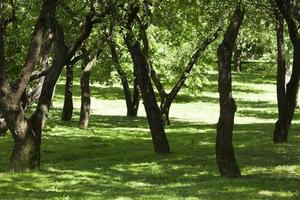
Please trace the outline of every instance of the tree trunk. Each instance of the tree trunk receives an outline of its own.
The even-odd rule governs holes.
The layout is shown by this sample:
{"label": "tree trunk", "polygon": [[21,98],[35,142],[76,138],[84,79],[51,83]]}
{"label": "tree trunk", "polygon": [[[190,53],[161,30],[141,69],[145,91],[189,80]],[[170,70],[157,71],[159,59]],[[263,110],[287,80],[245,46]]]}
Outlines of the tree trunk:
{"label": "tree trunk", "polygon": [[288,26],[289,33],[290,39],[293,45],[294,50],[293,55],[293,65],[291,77],[289,82],[286,87],[285,99],[285,103],[284,110],[282,118],[279,118],[275,126],[275,131],[280,132],[275,134],[281,134],[279,139],[275,138],[274,142],[287,142],[288,138],[288,131],[291,125],[292,120],[294,115],[295,108],[297,103],[297,99],[299,86],[300,70],[300,41],[297,24],[291,11],[292,6],[290,1],[276,0],[277,6],[285,20]]}
{"label": "tree trunk", "polygon": [[133,82],[134,86],[133,91],[133,110],[132,117],[136,117],[138,112],[139,105],[140,99],[140,93],[138,85],[137,76],[136,78],[136,74],[134,71],[134,78]]}
{"label": "tree trunk", "polygon": [[217,163],[219,170],[221,176],[232,178],[241,176],[241,174],[235,158],[233,143],[233,135],[234,117],[236,110],[236,106],[231,94],[232,94],[231,60],[234,48],[238,33],[244,17],[244,10],[240,5],[236,9],[229,26],[224,36],[223,42],[219,45],[217,55],[218,55],[219,75],[218,82],[220,99],[220,117],[217,126],[216,149],[216,157]]}
{"label": "tree trunk", "polygon": [[3,111],[3,115],[14,140],[14,148],[11,157],[11,167],[13,171],[24,171],[39,168],[40,161],[39,148],[39,139],[36,133],[33,129],[33,125],[30,120],[27,119],[25,115],[24,110],[21,105],[21,97],[29,83],[32,72],[38,61],[41,56],[44,39],[45,34],[49,25],[48,20],[55,18],[55,13],[57,1],[43,0],[42,7],[39,18],[36,23],[25,62],[12,89],[6,76],[5,67],[4,42],[0,32],[0,91],[1,95],[0,99],[1,109]]}
{"label": "tree trunk", "polygon": [[286,82],[285,78],[286,76],[286,63],[285,54],[284,33],[284,20],[280,15],[279,13],[276,13],[277,21],[276,29],[277,39],[277,50],[278,54],[277,63],[277,91],[278,113],[278,120],[275,125],[275,129],[273,135],[273,142],[275,143],[279,143],[286,142],[287,140],[287,130],[288,132],[286,125]]}
{"label": "tree trunk", "polygon": [[234,54],[234,65],[237,72],[238,73],[240,73],[242,71],[241,64],[242,64],[241,61],[241,54],[242,56],[241,52],[242,54],[241,50],[237,49],[235,49]]}
{"label": "tree trunk", "polygon": [[83,56],[82,74],[81,77],[80,81],[81,91],[81,102],[80,119],[79,126],[82,128],[87,128],[88,126],[90,115],[90,105],[91,101],[90,92],[90,78],[91,72],[93,65],[96,60],[96,58],[95,57],[92,61],[87,54],[87,52],[85,52]]}
{"label": "tree trunk", "polygon": [[66,68],[66,80],[65,91],[64,104],[62,114],[62,120],[65,121],[71,121],[72,117],[73,109],[73,97],[72,99],[73,93],[73,66],[71,65],[67,65]]}
{"label": "tree trunk", "polygon": [[14,106],[7,110],[3,113],[13,137],[14,141],[14,145],[13,150],[10,161],[11,165],[11,171],[22,171],[38,169],[40,163],[39,158],[39,146],[34,133],[31,127],[30,121],[26,117],[23,109],[20,104],[18,108],[13,108]]}
{"label": "tree trunk", "polygon": [[112,36],[112,34],[109,38],[109,42],[112,58],[116,70],[121,80],[121,81],[123,88],[124,95],[126,103],[127,111],[127,116],[130,117],[136,117],[137,112],[136,111],[134,107],[133,97],[132,97],[128,81],[125,73],[120,64],[118,55],[116,49],[116,45]]}
{"label": "tree trunk", "polygon": [[170,149],[164,129],[163,124],[160,113],[160,109],[159,109],[151,82],[150,78],[147,64],[147,60],[144,56],[141,49],[140,45],[137,41],[133,43],[131,36],[125,37],[125,41],[130,53],[133,60],[137,76],[139,87],[140,88],[147,116],[147,117],[151,132],[152,140],[154,147],[155,152],[159,154],[163,154],[170,153]]}
{"label": "tree trunk", "polygon": [[160,100],[162,100],[161,103],[160,107],[161,111],[162,119],[163,119],[163,123],[166,127],[166,124],[168,127],[171,123],[170,122],[169,115],[169,111],[172,103],[171,98],[167,98],[170,96],[168,95],[164,98]]}

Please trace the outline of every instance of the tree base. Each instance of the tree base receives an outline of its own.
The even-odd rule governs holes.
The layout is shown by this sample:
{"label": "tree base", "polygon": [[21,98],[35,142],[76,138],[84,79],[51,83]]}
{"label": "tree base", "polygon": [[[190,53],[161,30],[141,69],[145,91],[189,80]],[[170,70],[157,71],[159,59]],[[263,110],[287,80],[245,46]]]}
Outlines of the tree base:
{"label": "tree base", "polygon": [[40,151],[39,147],[36,146],[34,142],[27,139],[23,144],[15,144],[14,147],[11,157],[10,161],[11,163],[11,170],[14,172],[21,172],[35,170],[39,169],[40,163],[40,156],[39,151]]}
{"label": "tree base", "polygon": [[287,141],[287,129],[286,129],[282,127],[280,122],[278,120],[275,124],[275,129],[273,135],[273,143],[286,143]]}

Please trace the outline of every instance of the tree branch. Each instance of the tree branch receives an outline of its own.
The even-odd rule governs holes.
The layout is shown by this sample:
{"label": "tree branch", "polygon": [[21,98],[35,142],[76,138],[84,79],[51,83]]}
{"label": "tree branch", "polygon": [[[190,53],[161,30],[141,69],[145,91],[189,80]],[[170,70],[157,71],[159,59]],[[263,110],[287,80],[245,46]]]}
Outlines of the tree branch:
{"label": "tree branch", "polygon": [[44,0],[43,3],[42,10],[41,8],[40,16],[35,26],[35,30],[34,30],[30,45],[25,62],[21,71],[17,82],[15,86],[15,98],[19,98],[22,94],[27,86],[28,81],[29,82],[31,74],[37,62],[41,52],[43,41],[43,37],[48,23],[50,19],[50,18],[54,18],[56,9],[56,5],[57,1],[55,0]]}
{"label": "tree branch", "polygon": [[222,27],[220,26],[213,34],[208,37],[199,45],[190,59],[184,70],[179,79],[169,94],[169,99],[170,97],[172,102],[184,84],[187,78],[193,67],[206,49],[207,49],[207,47],[219,37],[221,32],[222,32]]}

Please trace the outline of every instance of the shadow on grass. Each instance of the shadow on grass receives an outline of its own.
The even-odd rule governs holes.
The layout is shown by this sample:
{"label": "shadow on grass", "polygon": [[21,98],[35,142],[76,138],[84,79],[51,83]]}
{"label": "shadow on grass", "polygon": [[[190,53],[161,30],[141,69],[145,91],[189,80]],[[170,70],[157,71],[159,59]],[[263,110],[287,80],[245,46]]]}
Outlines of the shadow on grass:
{"label": "shadow on grass", "polygon": [[[249,87],[244,84],[245,82],[249,83],[260,84],[273,84],[275,80],[275,76],[267,73],[245,73],[247,72],[238,74],[234,73],[233,76],[235,83],[233,91],[236,92],[248,93],[255,94],[264,91],[259,89],[254,89],[253,87]],[[98,99],[113,100],[119,100],[124,99],[124,96],[122,87],[102,87],[91,85],[91,91],[93,97]],[[186,103],[198,101],[217,103],[218,99],[206,96],[200,95],[193,95],[185,93],[183,87],[183,92],[179,93],[176,98],[175,102],[180,103]],[[218,92],[217,85],[217,74],[207,74],[205,75],[210,82],[209,84],[204,84],[203,91],[214,93]],[[65,83],[64,81],[60,81],[56,87],[56,94],[55,96],[56,100],[62,101],[64,97],[64,93]],[[74,97],[80,97],[80,87],[77,83],[73,87],[73,91]],[[159,97],[158,93],[156,96]],[[244,85],[239,85],[241,83]]]}
{"label": "shadow on grass", "polygon": [[[300,161],[298,144],[300,138],[295,134],[300,129],[299,125],[293,126],[290,143],[281,145],[271,144],[273,124],[263,123],[235,125],[235,135],[234,133],[237,159],[245,177],[235,180],[223,179],[218,176],[214,153],[215,149],[215,125],[186,122],[173,119],[173,125],[166,129],[172,151],[170,155],[163,156],[154,154],[147,123],[146,118],[130,118],[118,116],[101,116],[93,115],[88,129],[84,130],[77,128],[77,119],[70,123],[60,122],[60,109],[54,110],[43,134],[42,157],[42,171],[33,173],[17,174],[7,173],[6,168],[7,163],[2,158],[0,164],[1,175],[0,188],[1,199],[44,199],[49,198],[68,199],[115,199],[119,198],[148,199],[182,199],[186,198],[221,199],[299,199],[299,191],[300,175],[298,170]],[[8,140],[11,140],[7,137],[1,141],[1,158],[8,156],[10,148]]]}

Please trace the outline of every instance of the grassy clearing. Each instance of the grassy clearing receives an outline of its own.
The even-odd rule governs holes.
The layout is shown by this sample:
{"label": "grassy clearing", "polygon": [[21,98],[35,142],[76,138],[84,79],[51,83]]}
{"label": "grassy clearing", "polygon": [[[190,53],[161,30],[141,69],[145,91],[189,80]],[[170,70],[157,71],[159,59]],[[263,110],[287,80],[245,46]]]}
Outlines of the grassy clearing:
{"label": "grassy clearing", "polygon": [[[218,97],[216,85],[216,74],[211,73],[209,77],[211,84],[204,87],[202,95],[198,97],[191,97],[183,92],[171,109],[172,125],[166,129],[172,151],[169,156],[159,156],[154,154],[147,124],[142,106],[139,118],[131,119],[124,116],[126,111],[121,89],[117,87],[110,89],[93,86],[92,114],[90,127],[86,130],[82,130],[77,127],[79,112],[75,110],[73,122],[69,123],[60,122],[60,118],[62,101],[63,81],[58,85],[54,106],[43,135],[42,156],[42,171],[19,174],[13,174],[9,172],[9,156],[12,146],[12,140],[10,134],[0,139],[0,199],[300,199],[300,134],[299,113],[297,109],[295,122],[290,133],[290,140],[288,144],[276,145],[272,144],[272,137],[273,125],[276,118],[276,102],[274,78],[263,74],[239,75],[234,75],[234,96],[238,105],[234,137],[236,150],[236,154],[243,177],[239,179],[231,180],[219,177],[215,161],[214,149],[215,139],[215,124],[218,118]],[[79,109],[79,86],[75,83],[75,107]]]}

